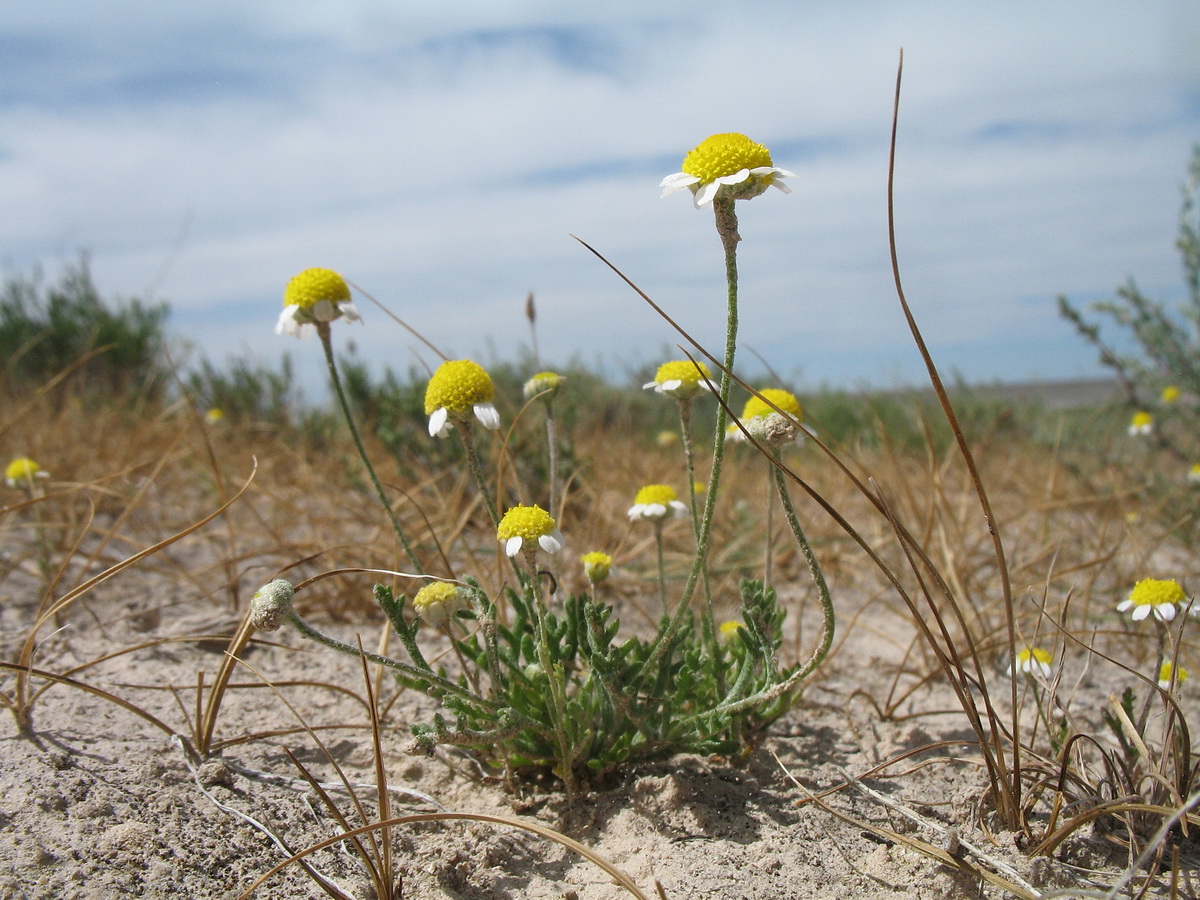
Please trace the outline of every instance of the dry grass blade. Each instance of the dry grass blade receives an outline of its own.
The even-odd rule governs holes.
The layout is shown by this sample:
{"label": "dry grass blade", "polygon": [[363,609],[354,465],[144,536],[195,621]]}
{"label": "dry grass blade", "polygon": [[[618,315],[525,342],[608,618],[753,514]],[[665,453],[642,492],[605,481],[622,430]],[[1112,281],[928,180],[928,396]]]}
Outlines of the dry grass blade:
{"label": "dry grass blade", "polygon": [[[950,868],[983,880],[1023,900],[1040,900],[1045,896],[1027,884],[1020,883],[953,853],[942,847],[848,815],[828,804],[823,798],[810,791],[775,757],[777,763],[788,778],[806,797],[808,801],[814,803],[825,812],[847,823],[870,832],[887,841],[907,847]],[[849,783],[859,786],[857,780],[843,772]],[[981,858],[993,866],[995,861],[985,857]],[[929,824],[923,819],[919,819],[924,824]],[[894,808],[894,804],[889,804],[889,808]]]}
{"label": "dry grass blade", "polygon": [[[638,900],[650,900],[629,876],[591,849],[559,832],[537,823],[508,817],[485,814],[448,812],[419,814],[397,817],[386,821],[369,824],[342,835],[327,839],[311,846],[274,867],[238,896],[238,900],[248,900],[259,887],[280,871],[293,862],[302,861],[306,856],[344,840],[374,830],[392,828],[399,825],[429,822],[473,821],[506,826],[529,832],[557,843],[588,860],[602,870],[631,895]],[[659,895],[664,896],[660,888]]]}

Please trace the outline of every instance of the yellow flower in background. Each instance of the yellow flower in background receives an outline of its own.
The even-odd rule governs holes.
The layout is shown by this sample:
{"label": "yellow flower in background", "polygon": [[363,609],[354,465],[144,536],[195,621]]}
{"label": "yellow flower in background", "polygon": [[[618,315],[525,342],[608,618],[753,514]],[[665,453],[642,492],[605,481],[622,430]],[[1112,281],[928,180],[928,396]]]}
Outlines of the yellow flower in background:
{"label": "yellow flower in background", "polygon": [[500,424],[499,414],[491,402],[494,398],[494,386],[489,375],[482,367],[470,360],[443,361],[428,383],[424,405],[425,414],[429,416],[429,432],[431,436],[446,437],[455,420],[467,421],[472,413],[485,428],[496,430]]}
{"label": "yellow flower in background", "polygon": [[317,323],[327,323],[344,316],[348,321],[359,321],[361,317],[351,300],[349,288],[340,274],[326,268],[311,268],[303,271],[290,280],[285,290],[284,307],[275,329],[276,334],[295,335],[302,339],[309,337],[316,329]]}
{"label": "yellow flower in background", "polygon": [[551,371],[546,371],[535,374],[523,385],[523,395],[527,401],[537,396],[542,395],[541,399],[547,402],[554,398],[560,390],[564,377]]}
{"label": "yellow flower in background", "polygon": [[593,584],[598,584],[607,579],[612,569],[613,559],[609,554],[598,551],[593,551],[582,556],[581,561],[587,578]]}
{"label": "yellow flower in background", "polygon": [[21,488],[32,488],[38,478],[44,479],[49,477],[49,473],[45,472],[35,461],[27,457],[20,457],[11,461],[5,469],[5,480],[8,487]]}
{"label": "yellow flower in background", "polygon": [[1151,434],[1153,430],[1153,419],[1150,413],[1143,411],[1138,411],[1132,416],[1130,424],[1128,428],[1128,434],[1132,436],[1139,436]]}
{"label": "yellow flower in background", "polygon": [[[796,425],[802,418],[802,408],[794,394],[782,389],[767,388],[759,391],[760,396],[753,395],[747,399],[740,420],[756,439],[778,447],[795,440],[797,433]],[[728,427],[727,434],[731,439],[745,441],[745,434],[735,423]],[[767,401],[771,403],[788,415],[780,415]]]}
{"label": "yellow flower in background", "polygon": [[1170,689],[1173,680],[1177,687],[1183,684],[1190,674],[1188,670],[1182,666],[1174,670],[1171,662],[1164,662],[1160,668],[1157,681],[1159,687],[1165,690]]}
{"label": "yellow flower in background", "polygon": [[221,421],[225,418],[225,414],[221,408],[214,407],[207,410],[204,417],[207,424],[213,425]]}
{"label": "yellow flower in background", "polygon": [[509,509],[503,517],[497,530],[497,538],[504,544],[506,554],[511,557],[534,544],[549,553],[556,553],[562,548],[562,538],[556,527],[556,520],[545,511],[536,505],[519,505]]}
{"label": "yellow flower in background", "polygon": [[1124,612],[1132,610],[1131,617],[1134,621],[1141,621],[1153,614],[1159,621],[1172,621],[1176,615],[1176,607],[1186,605],[1187,597],[1179,583],[1173,580],[1143,579],[1136,583],[1128,599],[1118,605],[1117,611]]}
{"label": "yellow flower in background", "polygon": [[687,360],[664,362],[657,370],[654,380],[646,383],[643,387],[681,400],[694,398],[701,391],[706,379],[711,377],[710,371],[704,363]]}
{"label": "yellow flower in background", "polygon": [[1200,483],[1200,463],[1195,463],[1190,466],[1187,477],[1189,482],[1194,483]]}
{"label": "yellow flower in background", "polygon": [[768,186],[774,186],[786,194],[791,190],[779,179],[795,177],[794,173],[774,166],[768,149],[740,133],[723,133],[710,136],[685,156],[681,171],[666,177],[661,183],[663,197],[686,188],[692,191],[696,209],[709,204],[720,194],[734,200],[754,198],[764,192]]}
{"label": "yellow flower in background", "polygon": [[1041,648],[1033,647],[1027,647],[1017,652],[1013,665],[1007,670],[1010,676],[1017,672],[1027,675],[1039,677],[1044,680],[1049,680],[1053,673],[1052,663],[1053,658],[1051,653]]}
{"label": "yellow flower in background", "polygon": [[458,611],[468,608],[469,604],[468,598],[460,586],[446,582],[432,582],[423,586],[413,598],[413,607],[418,616],[429,625],[439,627],[446,624]]}
{"label": "yellow flower in background", "polygon": [[1169,385],[1163,388],[1161,395],[1161,403],[1168,405],[1173,404],[1179,400],[1181,395],[1180,389],[1173,385]]}
{"label": "yellow flower in background", "polygon": [[680,436],[678,432],[670,430],[664,430],[659,432],[656,438],[656,444],[660,447],[667,448],[679,442]]}
{"label": "yellow flower in background", "polygon": [[775,412],[774,408],[764,401],[769,401],[781,410],[798,421],[802,419],[802,409],[795,395],[785,390],[768,388],[759,391],[762,397],[752,396],[746,401],[741,418],[746,421],[757,416],[765,416]]}
{"label": "yellow flower in background", "polygon": [[720,624],[718,628],[718,640],[723,646],[730,647],[736,647],[741,643],[737,633],[745,627],[742,623],[734,620],[729,620]]}
{"label": "yellow flower in background", "polygon": [[650,484],[642,487],[637,493],[634,504],[628,511],[628,516],[631,521],[639,519],[656,522],[660,522],[669,517],[680,517],[688,515],[688,507],[679,500],[676,491],[669,486],[660,484]]}

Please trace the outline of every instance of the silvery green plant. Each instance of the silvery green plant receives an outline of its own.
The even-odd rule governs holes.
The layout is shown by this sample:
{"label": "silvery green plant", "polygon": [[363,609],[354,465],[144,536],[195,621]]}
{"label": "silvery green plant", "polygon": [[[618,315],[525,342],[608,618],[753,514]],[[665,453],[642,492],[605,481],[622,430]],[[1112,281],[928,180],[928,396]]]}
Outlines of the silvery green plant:
{"label": "silvery green plant", "polygon": [[[551,770],[574,795],[583,781],[630,762],[688,752],[737,755],[796,700],[805,678],[822,662],[832,645],[834,618],[831,597],[777,470],[774,479],[788,523],[809,565],[825,613],[817,648],[805,662],[786,662],[781,654],[783,610],[767,580],[743,580],[737,618],[716,626],[706,565],[724,455],[737,328],[737,201],[754,198],[792,174],[773,166],[768,149],[736,133],[709,137],[685,157],[682,171],[663,180],[664,195],[690,188],[697,208],[712,207],[724,254],[727,285],[727,339],[719,386],[713,386],[704,365],[682,361],[679,374],[663,373],[662,390],[676,394],[685,380],[694,395],[709,389],[719,400],[710,477],[700,509],[688,452],[689,506],[676,500],[679,514],[690,515],[695,539],[694,558],[680,596],[668,596],[660,563],[661,620],[653,634],[626,634],[600,589],[613,560],[600,550],[581,557],[590,591],[559,598],[546,590],[557,582],[541,561],[561,549],[564,539],[549,511],[523,503],[502,512],[491,492],[478,449],[478,428],[499,429],[494,386],[486,371],[471,360],[445,360],[431,376],[424,400],[430,436],[459,438],[484,507],[511,565],[512,579],[491,596],[476,578],[442,579],[428,574],[371,464],[342,391],[330,340],[332,321],[359,318],[342,277],[325,269],[308,269],[290,283],[277,330],[289,334],[316,333],[322,342],[333,386],[371,483],[388,513],[399,544],[411,563],[410,573],[391,573],[421,583],[410,597],[380,583],[373,595],[402,643],[404,659],[371,653],[321,632],[298,614],[293,603],[296,588],[284,580],[273,581],[254,595],[251,626],[266,631],[288,623],[309,639],[389,668],[398,680],[435,698],[442,707],[429,721],[413,725],[412,751],[427,752],[442,744],[463,747],[510,777],[533,770]],[[746,432],[760,451],[772,459],[800,426],[785,410],[769,404],[770,434],[752,425]],[[430,664],[425,652],[429,629],[443,634],[453,647],[453,667]],[[526,397],[553,395],[544,372],[532,380]],[[686,405],[680,419],[686,432],[688,420]],[[642,507],[661,502],[656,492]]]}

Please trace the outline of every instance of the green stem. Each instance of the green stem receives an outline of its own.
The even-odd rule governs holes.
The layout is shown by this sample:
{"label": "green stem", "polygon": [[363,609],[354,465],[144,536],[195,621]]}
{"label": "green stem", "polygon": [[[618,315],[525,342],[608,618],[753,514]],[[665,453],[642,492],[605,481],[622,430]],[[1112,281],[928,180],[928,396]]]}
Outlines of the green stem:
{"label": "green stem", "polygon": [[426,574],[404,532],[379,478],[368,456],[357,428],[341,383],[332,347],[330,323],[324,322],[317,324],[317,331],[321,341],[330,377],[341,409],[357,450],[377,494],[390,519],[395,534],[406,554],[415,572],[422,575]]}
{"label": "green stem", "polygon": [[460,432],[462,441],[467,452],[469,468],[479,490],[494,528],[498,528],[500,520],[496,506],[485,477],[475,444],[473,424],[469,418],[458,419],[456,424]]}
{"label": "green stem", "polygon": [[[731,374],[735,356],[738,325],[738,281],[736,247],[740,239],[733,199],[718,195],[713,202],[716,226],[724,251],[727,286],[727,328],[724,359],[719,388],[720,401],[717,412],[712,465],[697,541],[696,553],[681,599],[667,626],[655,640],[655,644],[639,671],[639,675],[652,670],[683,624],[689,611],[696,588],[706,567],[711,538],[712,524],[724,457],[727,420],[726,408],[731,386]],[[717,639],[712,607],[710,602],[702,612],[702,625],[705,642],[709,647],[715,647]]]}
{"label": "green stem", "polygon": [[[787,489],[787,484],[781,468],[773,465],[772,473],[785,517],[804,556],[818,592],[823,612],[823,629],[820,643],[808,662],[797,674],[803,677],[810,673],[823,661],[828,654],[833,642],[835,627],[835,613],[829,589],[821,568],[800,524]],[[797,680],[794,674],[788,681]],[[777,458],[778,451],[774,451]]]}
{"label": "green stem", "polygon": [[499,712],[500,705],[487,700],[449,680],[432,673],[383,655],[366,651],[324,633],[313,627],[292,610],[287,615],[287,620],[305,637],[328,647],[356,657],[364,657],[369,661],[396,670],[404,675],[427,685],[427,690],[435,694],[440,693],[453,694],[491,713]]}
{"label": "green stem", "polygon": [[666,586],[662,526],[661,520],[654,523],[657,554],[658,572],[658,585],[661,605],[664,617],[668,614],[666,595]]}
{"label": "green stem", "polygon": [[538,629],[536,637],[539,662],[548,681],[552,718],[556,740],[559,746],[559,756],[562,768],[560,776],[563,780],[570,798],[576,796],[576,784],[573,768],[574,757],[565,728],[566,701],[562,673],[555,663],[550,652],[548,633],[548,614],[541,593],[536,564],[536,548],[525,548],[524,554],[531,573],[530,588],[533,593]]}
{"label": "green stem", "polygon": [[556,422],[554,417],[552,401],[547,400],[545,407],[549,473],[549,513],[557,519],[561,512],[558,508],[558,452],[556,432]]}

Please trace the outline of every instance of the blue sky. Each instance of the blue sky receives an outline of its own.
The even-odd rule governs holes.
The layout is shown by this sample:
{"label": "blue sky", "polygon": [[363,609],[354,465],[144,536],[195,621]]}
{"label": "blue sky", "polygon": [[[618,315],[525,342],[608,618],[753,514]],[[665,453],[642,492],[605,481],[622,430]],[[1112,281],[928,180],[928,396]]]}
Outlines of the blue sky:
{"label": "blue sky", "polygon": [[[319,348],[272,334],[287,278],[309,265],[336,268],[453,356],[513,359],[528,342],[523,298],[536,292],[541,356],[548,367],[578,357],[613,369],[660,361],[675,339],[663,322],[568,235],[592,243],[707,344],[722,344],[723,265],[710,212],[694,210],[685,193],[659,199],[658,183],[709,133],[738,130],[771,147],[775,163],[797,173],[791,197],[774,191],[741,205],[742,343],[803,386],[918,383],[922,372],[892,292],[884,213],[887,146],[897,53],[906,48],[897,181],[899,251],[908,296],[938,362],[971,381],[1072,378],[1100,372],[1092,354],[1057,317],[1053,298],[1100,299],[1133,275],[1147,294],[1173,303],[1183,295],[1174,240],[1180,188],[1192,144],[1200,139],[1200,5],[1193,2],[921,3],[762,2],[440,3],[209,0],[205,4],[15,1],[0,21],[0,274],[14,275],[41,264],[51,276],[83,248],[104,293],[164,298],[172,307],[171,328],[214,362],[233,354],[272,363],[289,351],[314,386],[320,384]],[[404,370],[414,362],[415,340],[363,300],[366,325],[335,328],[368,361]]]}

